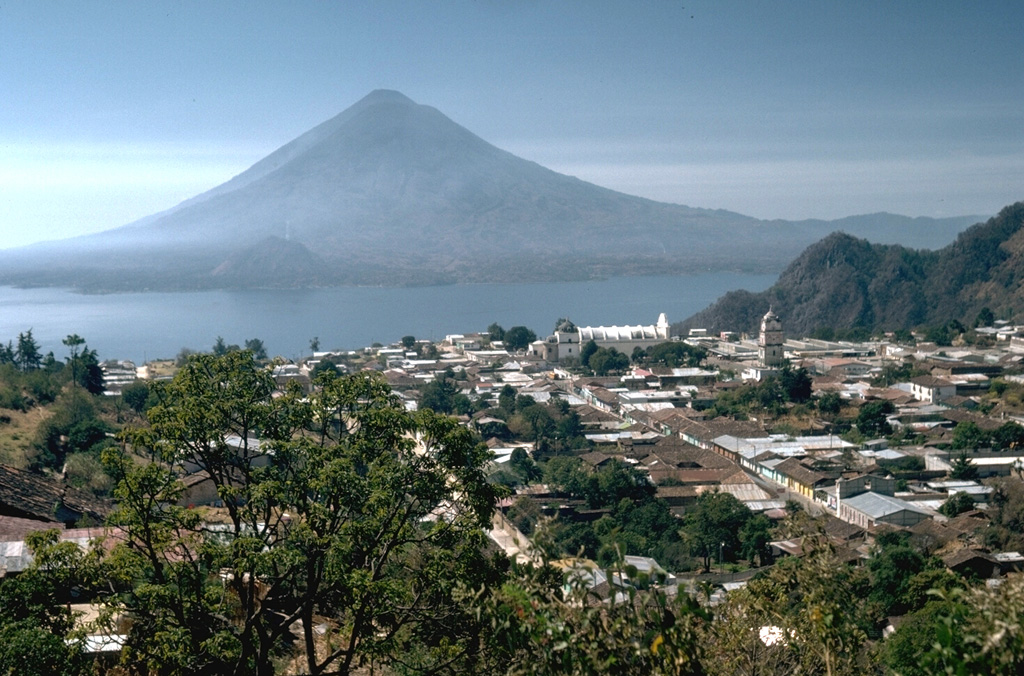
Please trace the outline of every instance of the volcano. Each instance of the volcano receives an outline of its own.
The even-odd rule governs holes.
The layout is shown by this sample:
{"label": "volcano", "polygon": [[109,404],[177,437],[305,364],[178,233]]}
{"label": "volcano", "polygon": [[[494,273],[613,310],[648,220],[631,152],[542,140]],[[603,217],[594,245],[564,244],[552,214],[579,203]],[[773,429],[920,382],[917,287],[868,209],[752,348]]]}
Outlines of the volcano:
{"label": "volcano", "polygon": [[[0,284],[70,286],[90,290],[324,286],[350,284],[427,284],[465,282],[581,279],[619,275],[683,273],[712,270],[779,271],[810,243],[836,229],[826,221],[763,221],[731,212],[663,203],[613,191],[548,169],[493,146],[435,110],[394,91],[379,90],[282,147],[227,182],[163,212],[102,233],[1,252]],[[974,219],[915,219],[879,214],[857,220],[863,228],[931,237],[941,246]]]}

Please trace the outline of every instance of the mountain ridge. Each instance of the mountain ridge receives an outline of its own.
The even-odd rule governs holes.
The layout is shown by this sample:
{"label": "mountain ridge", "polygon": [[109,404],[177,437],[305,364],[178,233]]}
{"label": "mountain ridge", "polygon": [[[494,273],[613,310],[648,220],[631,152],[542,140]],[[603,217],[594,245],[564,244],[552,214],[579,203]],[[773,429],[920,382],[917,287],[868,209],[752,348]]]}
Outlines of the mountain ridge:
{"label": "mountain ridge", "polygon": [[989,308],[998,317],[1015,318],[1024,304],[1024,201],[1004,207],[997,216],[964,230],[955,241],[937,251],[917,250],[893,244],[873,244],[845,233],[834,233],[810,246],[784,270],[775,284],[764,292],[732,291],[712,305],[673,327],[677,333],[699,326],[713,332],[724,330],[754,332],[762,315],[772,306],[784,321],[788,334],[809,335],[820,328],[839,329],[893,330],[942,325],[955,320],[969,326],[983,308]]}

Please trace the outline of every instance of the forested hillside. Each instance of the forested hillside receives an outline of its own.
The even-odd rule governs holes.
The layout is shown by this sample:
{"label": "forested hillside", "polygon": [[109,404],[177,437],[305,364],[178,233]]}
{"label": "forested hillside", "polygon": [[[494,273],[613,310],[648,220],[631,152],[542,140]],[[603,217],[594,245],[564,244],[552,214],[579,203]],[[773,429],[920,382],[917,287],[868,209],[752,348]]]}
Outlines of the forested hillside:
{"label": "forested hillside", "polygon": [[678,332],[699,326],[713,331],[726,330],[753,331],[770,305],[784,318],[788,334],[806,336],[823,327],[838,330],[860,328],[868,331],[904,329],[945,324],[954,320],[968,325],[986,307],[998,318],[1014,319],[1024,299],[1020,281],[1024,275],[1024,202],[1005,207],[998,215],[963,232],[951,245],[937,251],[914,250],[897,245],[879,245],[841,233],[834,233],[805,250],[780,276],[775,285],[761,293],[732,291],[712,306],[674,327]]}

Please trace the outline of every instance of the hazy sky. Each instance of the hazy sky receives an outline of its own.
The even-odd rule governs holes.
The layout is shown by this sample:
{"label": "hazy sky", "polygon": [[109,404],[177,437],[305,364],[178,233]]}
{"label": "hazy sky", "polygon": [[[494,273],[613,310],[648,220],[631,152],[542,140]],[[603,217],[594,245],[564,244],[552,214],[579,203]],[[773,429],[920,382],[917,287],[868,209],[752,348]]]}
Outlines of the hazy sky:
{"label": "hazy sky", "polygon": [[394,89],[436,108],[491,143],[546,166],[624,192],[700,207],[727,209],[763,218],[831,218],[883,210],[915,216],[989,214],[1024,197],[1024,2],[867,1],[545,1],[215,2],[0,0],[0,247],[112,228],[165,208],[225,181],[278,147],[378,88]]}

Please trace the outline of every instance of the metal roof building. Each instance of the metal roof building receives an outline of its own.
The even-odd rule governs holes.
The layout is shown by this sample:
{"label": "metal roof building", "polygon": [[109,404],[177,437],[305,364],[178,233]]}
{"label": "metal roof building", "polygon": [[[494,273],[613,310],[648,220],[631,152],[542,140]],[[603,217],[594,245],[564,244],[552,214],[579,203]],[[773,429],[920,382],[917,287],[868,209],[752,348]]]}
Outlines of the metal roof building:
{"label": "metal roof building", "polygon": [[838,515],[841,520],[867,528],[882,524],[908,527],[930,518],[931,514],[923,509],[899,498],[868,491],[851,497],[843,498],[839,501]]}

